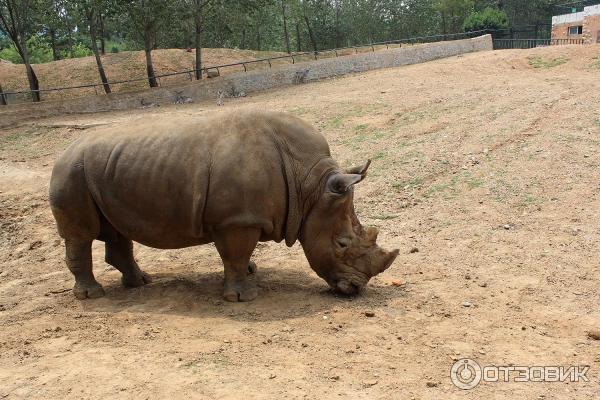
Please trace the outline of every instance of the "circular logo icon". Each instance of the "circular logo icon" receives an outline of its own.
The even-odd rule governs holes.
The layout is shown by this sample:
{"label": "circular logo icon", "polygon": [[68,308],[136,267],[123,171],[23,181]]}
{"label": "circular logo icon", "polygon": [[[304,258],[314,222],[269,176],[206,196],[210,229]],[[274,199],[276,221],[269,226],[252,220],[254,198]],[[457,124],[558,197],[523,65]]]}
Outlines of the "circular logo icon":
{"label": "circular logo icon", "polygon": [[478,385],[482,378],[482,370],[478,363],[470,359],[460,359],[453,364],[450,373],[450,377],[453,384],[457,387],[464,390],[472,389]]}

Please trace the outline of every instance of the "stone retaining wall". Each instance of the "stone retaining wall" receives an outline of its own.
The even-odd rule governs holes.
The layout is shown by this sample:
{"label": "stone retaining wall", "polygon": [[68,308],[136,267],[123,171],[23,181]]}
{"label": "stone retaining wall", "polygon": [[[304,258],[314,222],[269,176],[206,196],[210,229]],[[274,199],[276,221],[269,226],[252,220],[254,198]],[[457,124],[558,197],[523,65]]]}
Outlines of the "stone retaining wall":
{"label": "stone retaining wall", "polygon": [[493,50],[492,35],[485,35],[477,38],[424,44],[399,48],[299,63],[271,69],[238,73],[178,86],[161,87],[142,91],[48,101],[37,103],[27,103],[0,107],[0,128],[10,126],[28,119],[71,113],[82,113],[140,108],[152,104],[174,104],[177,100],[188,101],[217,100],[220,92],[223,97],[230,97],[285,86],[370,70],[414,64],[471,52]]}

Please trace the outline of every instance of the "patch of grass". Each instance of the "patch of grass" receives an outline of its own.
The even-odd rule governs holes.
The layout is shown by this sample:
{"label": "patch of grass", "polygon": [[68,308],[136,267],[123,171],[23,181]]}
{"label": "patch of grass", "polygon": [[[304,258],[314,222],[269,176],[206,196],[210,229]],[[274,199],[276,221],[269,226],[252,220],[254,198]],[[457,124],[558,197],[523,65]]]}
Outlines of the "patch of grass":
{"label": "patch of grass", "polygon": [[296,107],[286,110],[289,112],[298,115],[303,115],[307,113],[308,111],[306,108],[302,107]]}
{"label": "patch of grass", "polygon": [[343,120],[341,116],[337,116],[337,117],[332,118],[327,122],[327,126],[330,127],[339,129],[340,128],[343,126]]}
{"label": "patch of grass", "polygon": [[472,190],[482,186],[484,182],[483,179],[477,178],[474,177],[467,172],[463,175],[464,177],[464,181],[470,190]]}
{"label": "patch of grass", "polygon": [[519,206],[524,207],[537,204],[540,203],[540,199],[529,193],[524,193],[526,194],[523,194],[518,204]]}
{"label": "patch of grass", "polygon": [[545,59],[538,56],[534,57],[528,57],[528,61],[529,65],[536,69],[543,68],[547,69],[552,68],[566,63],[570,60],[565,57],[561,57],[550,59]]}
{"label": "patch of grass", "polygon": [[375,154],[371,157],[372,162],[373,161],[374,161],[382,159],[386,157],[386,156],[383,152],[379,152]]}
{"label": "patch of grass", "polygon": [[600,70],[600,57],[595,57],[593,58],[592,59],[592,63],[590,64],[590,68],[595,69],[596,69]]}
{"label": "patch of grass", "polygon": [[404,190],[404,188],[413,188],[422,185],[423,181],[423,179],[418,177],[414,177],[403,181],[392,184],[393,185],[391,186],[397,190]]}
{"label": "patch of grass", "polygon": [[372,219],[381,220],[389,220],[394,219],[398,217],[398,215],[390,214],[379,214],[371,217]]}

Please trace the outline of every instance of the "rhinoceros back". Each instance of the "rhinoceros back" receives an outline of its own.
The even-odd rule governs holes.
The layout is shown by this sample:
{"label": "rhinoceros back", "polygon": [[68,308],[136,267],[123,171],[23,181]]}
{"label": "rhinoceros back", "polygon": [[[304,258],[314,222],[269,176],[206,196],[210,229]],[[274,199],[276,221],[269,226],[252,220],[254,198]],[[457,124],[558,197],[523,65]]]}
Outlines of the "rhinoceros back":
{"label": "rhinoceros back", "polygon": [[[67,150],[55,168],[73,168],[78,165],[83,176],[81,191],[88,191],[103,219],[124,236],[149,246],[161,248],[175,248],[210,242],[214,231],[232,226],[258,227],[262,230],[262,240],[282,240],[285,235],[285,227],[290,211],[289,190],[299,191],[297,182],[290,182],[289,169],[296,169],[295,174],[306,175],[304,164],[312,164],[330,155],[325,140],[303,125],[297,125],[292,117],[279,114],[243,114],[182,120],[150,119],[134,125],[114,127],[96,132],[81,139]],[[59,182],[52,185],[54,193],[61,188]],[[285,167],[291,158],[293,165]]]}

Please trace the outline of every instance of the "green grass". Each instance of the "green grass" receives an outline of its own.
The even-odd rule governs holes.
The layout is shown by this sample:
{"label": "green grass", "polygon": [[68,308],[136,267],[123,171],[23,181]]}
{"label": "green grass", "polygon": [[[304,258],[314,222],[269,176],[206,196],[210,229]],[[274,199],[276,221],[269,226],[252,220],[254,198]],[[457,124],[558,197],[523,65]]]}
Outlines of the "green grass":
{"label": "green grass", "polygon": [[592,63],[590,65],[591,68],[600,70],[600,57],[595,57],[591,59],[593,60]]}
{"label": "green grass", "polygon": [[528,62],[530,66],[537,69],[542,68],[546,69],[551,68],[567,63],[569,59],[565,57],[562,57],[550,59],[546,59],[539,57],[528,57]]}
{"label": "green grass", "polygon": [[423,179],[418,177],[414,177],[403,181],[392,184],[392,187],[396,189],[397,190],[404,190],[405,187],[412,188],[422,185],[423,181]]}
{"label": "green grass", "polygon": [[337,116],[337,117],[332,118],[327,122],[327,126],[331,128],[335,128],[338,129],[342,127],[343,125],[343,119],[341,116]]}
{"label": "green grass", "polygon": [[398,217],[398,215],[390,214],[379,214],[371,217],[372,219],[381,220],[389,220],[394,219]]}

